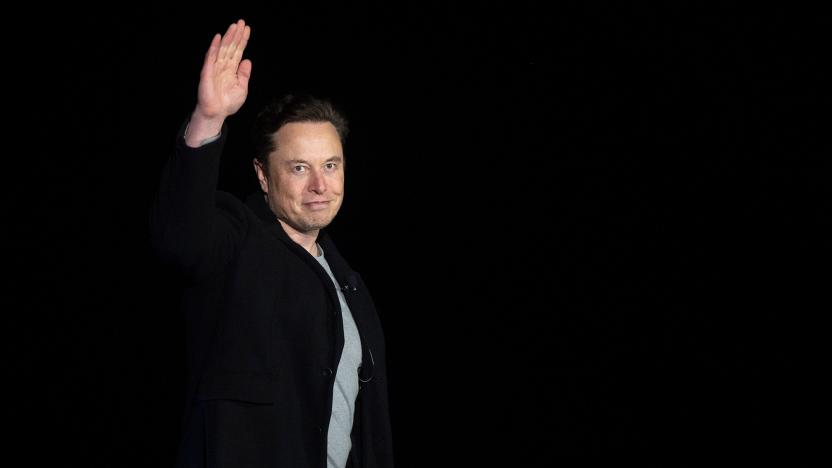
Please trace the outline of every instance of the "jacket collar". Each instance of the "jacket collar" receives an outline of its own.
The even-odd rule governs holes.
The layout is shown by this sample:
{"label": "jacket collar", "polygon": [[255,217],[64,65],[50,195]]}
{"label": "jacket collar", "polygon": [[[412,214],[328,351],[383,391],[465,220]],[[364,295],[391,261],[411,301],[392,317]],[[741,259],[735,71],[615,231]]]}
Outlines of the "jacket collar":
{"label": "jacket collar", "polygon": [[[267,231],[273,234],[301,256],[306,257],[317,264],[314,258],[302,247],[289,237],[267,204],[261,192],[256,192],[246,197],[246,205],[259,217]],[[346,284],[352,285],[356,282],[353,277],[354,273],[341,256],[326,230],[322,229],[319,233],[317,240],[326,254],[326,258],[338,282],[342,286]]]}

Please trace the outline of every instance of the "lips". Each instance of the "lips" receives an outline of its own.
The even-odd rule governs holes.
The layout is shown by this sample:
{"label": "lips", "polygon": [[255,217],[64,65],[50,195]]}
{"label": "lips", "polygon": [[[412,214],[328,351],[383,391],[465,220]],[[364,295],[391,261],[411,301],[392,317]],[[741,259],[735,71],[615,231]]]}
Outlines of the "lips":
{"label": "lips", "polygon": [[304,205],[305,206],[312,210],[321,209],[327,208],[330,202],[331,201],[314,201],[310,202],[305,202]]}

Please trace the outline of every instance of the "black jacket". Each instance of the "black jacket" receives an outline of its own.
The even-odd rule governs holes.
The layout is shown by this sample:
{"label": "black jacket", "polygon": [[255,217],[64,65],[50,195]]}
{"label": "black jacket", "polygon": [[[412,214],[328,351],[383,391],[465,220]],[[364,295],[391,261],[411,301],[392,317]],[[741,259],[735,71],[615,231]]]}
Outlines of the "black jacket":
{"label": "black jacket", "polygon": [[[227,130],[221,139],[197,149],[186,147],[180,131],[175,152],[163,171],[159,192],[150,216],[154,245],[161,258],[185,279],[183,306],[186,316],[189,377],[183,436],[177,465],[183,467],[289,467],[326,467],[326,444],[335,373],[343,345],[343,328],[337,293],[327,273],[309,253],[289,238],[260,194],[244,203],[231,195],[216,190],[220,157]],[[360,276],[351,269],[323,230],[318,240],[349,305],[360,333],[362,349],[361,385],[356,405],[350,461],[356,467],[392,467],[392,450],[388,408],[384,337],[374,304]]]}

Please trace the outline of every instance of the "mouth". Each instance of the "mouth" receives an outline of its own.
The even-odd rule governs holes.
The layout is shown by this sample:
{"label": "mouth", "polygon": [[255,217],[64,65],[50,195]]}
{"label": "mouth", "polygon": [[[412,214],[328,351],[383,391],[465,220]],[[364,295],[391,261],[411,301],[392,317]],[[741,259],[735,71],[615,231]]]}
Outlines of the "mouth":
{"label": "mouth", "polygon": [[316,201],[312,202],[308,202],[304,203],[304,207],[305,205],[308,209],[315,210],[319,210],[324,209],[328,207],[330,203],[330,201]]}

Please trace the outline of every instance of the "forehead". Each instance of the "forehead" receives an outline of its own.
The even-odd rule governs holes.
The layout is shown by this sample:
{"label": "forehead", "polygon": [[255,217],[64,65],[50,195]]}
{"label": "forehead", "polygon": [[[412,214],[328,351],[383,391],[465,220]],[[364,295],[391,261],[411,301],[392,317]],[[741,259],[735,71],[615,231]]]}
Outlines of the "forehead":
{"label": "forehead", "polygon": [[335,156],[342,157],[342,147],[336,128],[329,122],[292,122],[282,126],[272,137],[276,148],[270,155],[270,158],[275,158],[279,160],[287,160],[300,159],[309,160],[326,159]]}

